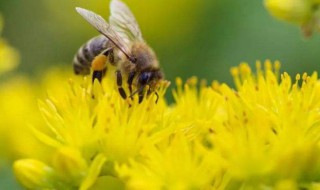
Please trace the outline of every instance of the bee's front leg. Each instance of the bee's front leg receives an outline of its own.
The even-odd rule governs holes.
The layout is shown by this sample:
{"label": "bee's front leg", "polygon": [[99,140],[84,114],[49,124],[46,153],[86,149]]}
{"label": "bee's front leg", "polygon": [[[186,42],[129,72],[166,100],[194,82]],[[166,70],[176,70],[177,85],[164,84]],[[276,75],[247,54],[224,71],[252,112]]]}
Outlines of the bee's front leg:
{"label": "bee's front leg", "polygon": [[141,89],[138,93],[139,99],[139,104],[143,101],[144,95],[143,91],[144,92],[143,88],[142,91]]}
{"label": "bee's front leg", "polygon": [[129,89],[130,95],[130,97],[133,101],[132,90],[132,85],[135,74],[135,72],[130,72],[128,78],[127,82]]}
{"label": "bee's front leg", "polygon": [[120,71],[118,70],[117,69],[116,74],[117,82],[118,90],[122,98],[125,99],[127,98],[127,96],[122,86],[122,75]]}

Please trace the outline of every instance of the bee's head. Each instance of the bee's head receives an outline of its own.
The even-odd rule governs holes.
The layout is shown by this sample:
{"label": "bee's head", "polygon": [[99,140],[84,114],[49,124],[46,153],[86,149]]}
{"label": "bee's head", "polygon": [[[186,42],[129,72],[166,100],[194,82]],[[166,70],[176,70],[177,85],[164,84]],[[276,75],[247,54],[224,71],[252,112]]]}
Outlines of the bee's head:
{"label": "bee's head", "polygon": [[140,87],[144,86],[149,85],[151,91],[155,91],[156,90],[160,80],[162,80],[164,77],[162,72],[158,69],[154,70],[146,71],[143,71],[141,72],[138,78],[138,86]]}
{"label": "bee's head", "polygon": [[157,91],[159,84],[159,83],[164,77],[162,72],[158,69],[154,70],[144,71],[142,71],[139,76],[138,79],[139,102],[140,104],[143,99],[143,91],[148,84],[149,88],[147,92],[147,96],[151,94],[154,91],[157,97],[156,103],[157,102],[159,97]]}

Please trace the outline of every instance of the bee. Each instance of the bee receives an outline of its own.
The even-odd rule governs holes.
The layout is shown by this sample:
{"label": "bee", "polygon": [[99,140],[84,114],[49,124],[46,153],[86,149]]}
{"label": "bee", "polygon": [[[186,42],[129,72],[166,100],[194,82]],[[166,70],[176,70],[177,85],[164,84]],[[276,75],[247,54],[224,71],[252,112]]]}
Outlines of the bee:
{"label": "bee", "polygon": [[[160,81],[163,80],[164,76],[160,68],[159,62],[154,51],[146,43],[143,38],[138,24],[134,16],[128,7],[124,3],[119,0],[112,0],[110,4],[110,11],[109,24],[99,15],[91,11],[77,7],[76,11],[97,30],[102,34],[91,39],[80,48],[74,58],[73,63],[73,68],[76,75],[89,75],[93,69],[92,78],[92,82],[97,79],[100,83],[106,71],[108,64],[116,68],[115,76],[119,93],[123,99],[127,99],[127,94],[122,86],[123,82],[123,79],[126,79],[130,93],[129,97],[132,99],[135,94],[138,94],[140,104],[142,102],[147,86],[149,87],[147,91],[147,96],[154,92],[157,97],[156,102],[158,101],[159,96],[156,90],[157,90]],[[132,90],[134,86],[135,91]]]}

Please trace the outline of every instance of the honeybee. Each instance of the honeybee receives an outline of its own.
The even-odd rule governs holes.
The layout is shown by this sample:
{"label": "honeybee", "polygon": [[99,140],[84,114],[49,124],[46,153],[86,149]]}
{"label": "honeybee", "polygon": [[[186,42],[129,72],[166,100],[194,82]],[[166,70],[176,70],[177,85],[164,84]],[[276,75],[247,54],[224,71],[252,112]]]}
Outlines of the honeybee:
{"label": "honeybee", "polygon": [[[91,69],[93,70],[92,79],[92,83],[96,79],[101,81],[107,69],[107,64],[109,63],[117,68],[115,74],[119,93],[123,99],[127,99],[127,94],[122,86],[123,78],[127,79],[127,82],[130,93],[129,97],[132,98],[137,93],[139,97],[139,103],[141,103],[143,99],[146,87],[148,86],[147,95],[149,95],[154,91],[157,97],[156,103],[159,97],[157,91],[156,92],[159,83],[164,77],[159,65],[159,63],[155,53],[146,43],[143,38],[137,22],[134,16],[128,7],[124,3],[119,0],[112,0],[110,4],[110,9],[111,15],[108,23],[99,15],[91,11],[77,7],[76,11],[96,29],[102,34],[91,39],[80,48],[74,58],[73,62],[73,66],[75,74],[85,75],[89,75]],[[133,87],[136,87],[135,91],[133,91]]]}

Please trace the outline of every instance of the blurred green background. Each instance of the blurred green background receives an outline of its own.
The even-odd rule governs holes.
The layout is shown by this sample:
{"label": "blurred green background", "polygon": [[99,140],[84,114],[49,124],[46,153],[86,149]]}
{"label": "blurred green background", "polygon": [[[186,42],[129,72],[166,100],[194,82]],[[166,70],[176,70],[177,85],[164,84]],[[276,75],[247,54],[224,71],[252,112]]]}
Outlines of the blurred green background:
{"label": "blurred green background", "polygon": [[[210,81],[214,79],[231,84],[230,67],[239,64],[242,60],[254,65],[256,60],[280,60],[282,64],[282,71],[288,71],[291,75],[298,72],[319,70],[320,51],[320,39],[319,34],[315,34],[311,39],[304,39],[298,26],[291,25],[277,20],[270,16],[263,6],[263,1],[244,0],[240,1],[228,0],[178,0],[174,1],[166,0],[126,0],[136,17],[142,30],[145,40],[154,48],[157,53],[167,78],[171,80],[178,76],[185,78],[195,75]],[[5,25],[3,35],[10,43],[20,51],[22,61],[17,71],[28,73],[32,75],[43,72],[46,68],[58,65],[62,65],[71,70],[71,62],[75,53],[84,42],[98,33],[76,13],[74,7],[80,6],[94,11],[107,18],[109,14],[108,0],[95,0],[91,1],[83,0],[0,0],[0,9],[5,19]]]}
{"label": "blurred green background", "polygon": [[[249,62],[250,65],[254,65],[256,60],[264,61],[265,59],[278,60],[282,63],[282,71],[288,71],[293,77],[296,73],[318,71],[320,67],[320,34],[315,34],[311,39],[304,39],[298,26],[291,25],[277,20],[269,15],[263,5],[263,1],[244,0],[240,1],[225,0],[124,0],[130,7],[137,19],[145,39],[156,52],[161,63],[167,79],[172,80],[179,75],[184,79],[194,75],[209,81],[216,80],[232,85],[232,78],[229,73],[229,69],[243,61]],[[82,44],[98,33],[77,14],[74,8],[78,6],[91,10],[107,18],[109,14],[109,0],[0,0],[0,11],[4,18],[5,24],[2,35],[11,45],[19,50],[21,57],[21,62],[16,72],[26,74],[32,77],[44,73],[46,69],[59,65],[72,70],[71,62],[75,53]],[[19,189],[10,176],[10,168],[0,172],[0,189]]]}

